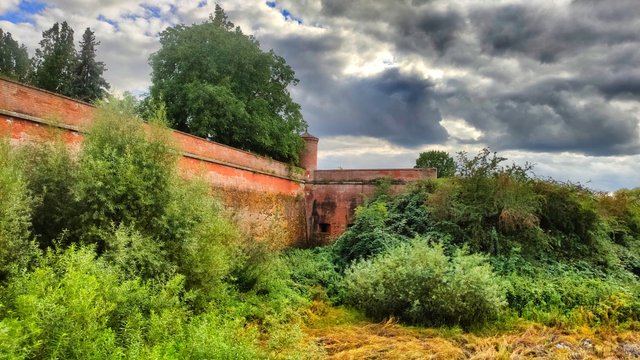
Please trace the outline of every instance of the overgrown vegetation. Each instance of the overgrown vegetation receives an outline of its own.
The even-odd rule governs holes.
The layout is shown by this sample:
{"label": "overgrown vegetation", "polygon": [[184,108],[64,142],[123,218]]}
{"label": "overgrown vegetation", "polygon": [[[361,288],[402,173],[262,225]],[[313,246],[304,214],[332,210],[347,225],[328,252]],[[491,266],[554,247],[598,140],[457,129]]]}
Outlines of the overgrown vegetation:
{"label": "overgrown vegetation", "polygon": [[[358,306],[376,318],[395,317],[411,323],[460,325],[474,327],[492,318],[502,323],[518,317],[552,325],[605,325],[636,324],[640,318],[640,282],[638,278],[640,190],[621,190],[613,194],[598,193],[578,185],[534,178],[530,174],[531,166],[503,165],[505,159],[486,149],[472,157],[460,152],[457,162],[457,177],[416,183],[409,191],[396,197],[378,196],[357,210],[354,225],[334,243],[335,262],[345,274],[344,300]],[[455,272],[456,261],[482,267]],[[446,284],[447,293],[441,292],[438,283]],[[490,304],[495,307],[482,308],[480,304]]]}
{"label": "overgrown vegetation", "polygon": [[465,330],[510,329],[525,321],[564,327],[638,328],[640,324],[640,189],[621,190],[613,194],[598,193],[577,185],[533,178],[529,166],[503,165],[506,160],[486,150],[472,157],[462,153],[457,160],[457,176],[415,183],[397,197],[388,194],[383,180],[375,196],[357,210],[354,223],[333,245],[314,249],[289,249],[280,254],[240,233],[203,181],[180,178],[162,107],[146,109],[152,116],[147,124],[134,117],[131,104],[113,99],[101,105],[94,125],[79,151],[71,152],[60,142],[53,141],[13,148],[6,141],[0,142],[0,355],[16,358],[322,358],[322,349],[303,335],[304,323],[332,313],[332,306],[346,306],[375,320],[393,319],[415,325],[460,327]]}
{"label": "overgrown vegetation", "polygon": [[79,152],[71,154],[62,143],[51,142],[13,148],[4,140],[0,144],[0,357],[27,358],[286,358],[302,358],[318,351],[314,346],[301,341],[300,316],[307,301],[306,292],[296,291],[283,258],[241,234],[231,222],[204,182],[197,179],[188,181],[178,177],[175,158],[161,111],[147,124],[134,117],[129,107],[112,99],[100,107],[96,119]]}

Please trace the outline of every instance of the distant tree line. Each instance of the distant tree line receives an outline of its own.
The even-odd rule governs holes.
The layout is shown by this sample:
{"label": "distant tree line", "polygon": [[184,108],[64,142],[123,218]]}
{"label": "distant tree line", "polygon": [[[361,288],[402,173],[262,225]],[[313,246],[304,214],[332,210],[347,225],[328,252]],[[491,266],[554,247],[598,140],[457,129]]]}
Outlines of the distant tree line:
{"label": "distant tree line", "polygon": [[0,30],[0,75],[12,79],[47,90],[88,102],[93,102],[104,97],[110,87],[103,77],[106,68],[104,63],[96,60],[96,47],[100,44],[96,39],[94,33],[90,28],[86,28],[79,45],[80,51],[76,50],[74,43],[74,31],[66,22],[56,23],[49,29],[43,32],[41,40],[33,58],[30,58],[26,46],[13,39],[11,33]]}

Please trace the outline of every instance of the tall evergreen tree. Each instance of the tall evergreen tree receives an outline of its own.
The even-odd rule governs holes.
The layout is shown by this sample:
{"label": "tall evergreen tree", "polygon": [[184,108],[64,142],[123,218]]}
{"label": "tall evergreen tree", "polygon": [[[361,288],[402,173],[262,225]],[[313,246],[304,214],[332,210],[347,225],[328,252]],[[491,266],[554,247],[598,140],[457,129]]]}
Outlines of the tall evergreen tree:
{"label": "tall evergreen tree", "polygon": [[23,82],[26,82],[30,71],[30,62],[27,50],[24,44],[20,45],[17,41],[13,39],[11,33],[0,30],[0,75]]}
{"label": "tall evergreen tree", "polygon": [[61,24],[55,23],[51,29],[43,32],[43,38],[40,42],[40,48],[36,50],[36,55],[34,59],[35,76],[33,81],[34,85],[43,89],[56,92],[68,96],[73,96],[74,76],[77,65],[77,55],[75,50],[73,37],[74,31],[65,21]]}
{"label": "tall evergreen tree", "polygon": [[96,47],[101,43],[96,41],[94,33],[90,28],[86,28],[80,46],[80,51],[78,59],[78,63],[75,71],[73,92],[72,96],[82,101],[91,102],[102,98],[106,95],[106,91],[110,86],[102,76],[106,68],[103,62],[96,61]]}

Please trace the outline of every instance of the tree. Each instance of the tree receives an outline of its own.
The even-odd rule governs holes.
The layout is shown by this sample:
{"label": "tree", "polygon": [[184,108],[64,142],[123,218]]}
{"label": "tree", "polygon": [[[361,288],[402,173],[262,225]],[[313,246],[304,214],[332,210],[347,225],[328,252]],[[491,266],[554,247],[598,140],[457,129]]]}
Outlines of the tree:
{"label": "tree", "polygon": [[287,88],[291,84],[298,84],[294,72],[284,59],[271,51],[263,53],[256,38],[243,34],[240,28],[228,21],[223,9],[216,5],[215,16],[211,16],[205,23],[188,26],[180,25],[168,28],[160,34],[161,49],[149,58],[153,70],[152,77],[151,97],[158,103],[165,103],[170,125],[174,128],[229,145],[269,156],[282,161],[297,162],[299,153],[303,146],[303,142],[298,135],[307,126],[300,112],[300,106],[293,101]]}
{"label": "tree", "polygon": [[419,157],[416,159],[416,163],[415,168],[436,168],[438,178],[451,177],[455,175],[456,165],[454,160],[448,153],[444,151],[431,150],[429,151],[420,153]]}
{"label": "tree", "polygon": [[90,102],[103,98],[106,94],[106,90],[109,89],[109,85],[102,76],[103,72],[106,70],[103,62],[96,61],[96,46],[101,43],[96,41],[95,36],[90,28],[86,28],[80,46],[80,51],[74,76],[73,97],[83,101]]}
{"label": "tree", "polygon": [[22,82],[26,82],[30,71],[30,62],[26,47],[13,39],[11,34],[0,29],[0,74],[12,79],[14,79]]}
{"label": "tree", "polygon": [[40,49],[36,49],[36,55],[34,59],[35,75],[33,83],[34,85],[43,89],[56,92],[68,96],[73,96],[74,76],[77,65],[77,57],[74,45],[73,35],[74,31],[65,21],[61,24],[55,23],[51,29],[43,32],[43,38],[40,42]]}

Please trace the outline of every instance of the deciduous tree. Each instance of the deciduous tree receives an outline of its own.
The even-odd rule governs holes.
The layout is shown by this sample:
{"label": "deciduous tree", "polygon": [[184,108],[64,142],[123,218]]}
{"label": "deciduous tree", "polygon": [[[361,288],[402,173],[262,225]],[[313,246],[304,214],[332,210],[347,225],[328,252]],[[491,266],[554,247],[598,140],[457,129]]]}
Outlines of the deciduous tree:
{"label": "deciduous tree", "polygon": [[455,175],[456,165],[454,160],[448,153],[444,151],[430,150],[431,151],[422,152],[416,160],[415,168],[436,168],[438,178],[451,177]]}
{"label": "deciduous tree", "polygon": [[299,105],[291,99],[287,86],[298,84],[294,72],[284,59],[272,51],[266,52],[262,51],[257,40],[242,33],[241,29],[229,22],[222,8],[217,5],[215,14],[206,22],[189,26],[181,25],[168,28],[160,34],[161,49],[150,57],[150,63],[153,69],[151,95],[155,101],[165,102],[170,125],[174,128],[229,145],[269,156],[282,161],[296,162],[303,143],[298,134],[304,130],[306,124],[301,114]]}

